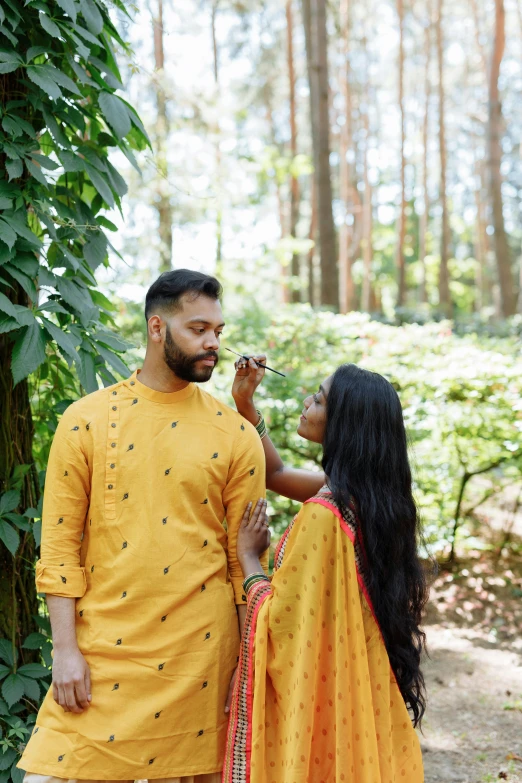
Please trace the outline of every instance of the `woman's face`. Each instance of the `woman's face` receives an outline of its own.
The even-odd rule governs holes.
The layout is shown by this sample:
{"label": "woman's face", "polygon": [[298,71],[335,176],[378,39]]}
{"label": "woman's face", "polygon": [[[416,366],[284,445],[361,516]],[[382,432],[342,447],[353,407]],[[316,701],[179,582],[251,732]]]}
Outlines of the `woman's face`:
{"label": "woman's face", "polygon": [[307,397],[304,401],[304,409],[299,422],[297,433],[305,439],[317,443],[322,443],[326,421],[326,401],[332,378],[330,376],[320,385],[318,391]]}

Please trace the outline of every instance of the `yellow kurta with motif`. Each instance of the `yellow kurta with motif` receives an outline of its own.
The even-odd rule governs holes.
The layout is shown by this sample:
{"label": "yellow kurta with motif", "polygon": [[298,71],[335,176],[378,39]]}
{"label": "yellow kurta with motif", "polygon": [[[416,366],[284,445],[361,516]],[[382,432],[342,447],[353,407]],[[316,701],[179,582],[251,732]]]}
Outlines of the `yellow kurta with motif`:
{"label": "yellow kurta with motif", "polygon": [[382,636],[364,593],[352,537],[353,531],[337,517],[325,497],[332,497],[326,492],[304,504],[276,553],[276,569],[270,587],[259,584],[249,593],[247,618],[241,652],[241,660],[231,713],[224,783],[412,783],[424,782],[420,745],[391,668]]}
{"label": "yellow kurta with motif", "polygon": [[264,451],[255,429],[235,412],[192,383],[176,393],[159,393],[140,383],[135,373],[130,379],[90,395],[71,405],[62,417],[51,450],[45,488],[41,558],[37,566],[38,592],[76,598],[78,644],[91,670],[92,704],[83,714],[65,713],[48,692],[19,767],[27,771],[64,778],[112,780],[185,776],[215,772],[222,766],[227,720],[223,707],[240,645],[236,605],[243,603],[242,575],[235,551],[237,531],[246,504],[265,495]]}

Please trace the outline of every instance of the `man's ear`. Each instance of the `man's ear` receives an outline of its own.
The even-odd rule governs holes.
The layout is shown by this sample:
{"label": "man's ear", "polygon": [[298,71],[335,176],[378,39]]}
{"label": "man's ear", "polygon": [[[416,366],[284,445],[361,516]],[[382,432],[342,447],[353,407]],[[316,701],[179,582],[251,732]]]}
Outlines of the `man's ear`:
{"label": "man's ear", "polygon": [[151,341],[157,343],[161,343],[163,340],[163,328],[165,325],[165,323],[159,315],[153,315],[149,318],[147,326],[148,336]]}

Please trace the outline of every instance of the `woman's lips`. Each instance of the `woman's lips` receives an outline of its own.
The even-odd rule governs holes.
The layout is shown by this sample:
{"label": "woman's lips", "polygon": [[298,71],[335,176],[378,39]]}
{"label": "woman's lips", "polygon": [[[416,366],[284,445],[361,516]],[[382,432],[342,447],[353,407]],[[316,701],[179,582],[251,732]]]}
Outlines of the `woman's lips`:
{"label": "woman's lips", "polygon": [[304,422],[308,420],[306,418],[303,413],[300,418],[300,421]]}

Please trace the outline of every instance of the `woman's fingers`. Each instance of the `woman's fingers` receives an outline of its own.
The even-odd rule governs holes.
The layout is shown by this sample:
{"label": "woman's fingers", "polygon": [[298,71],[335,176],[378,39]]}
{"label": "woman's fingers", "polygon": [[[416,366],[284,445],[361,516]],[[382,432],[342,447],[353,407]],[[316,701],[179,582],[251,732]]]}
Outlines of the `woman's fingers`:
{"label": "woman's fingers", "polygon": [[260,498],[257,502],[255,506],[251,517],[248,524],[252,529],[257,530],[259,529],[259,526],[263,519],[266,514],[266,499]]}
{"label": "woman's fingers", "polygon": [[241,521],[241,526],[245,527],[248,526],[252,506],[252,502],[249,502],[246,507]]}

